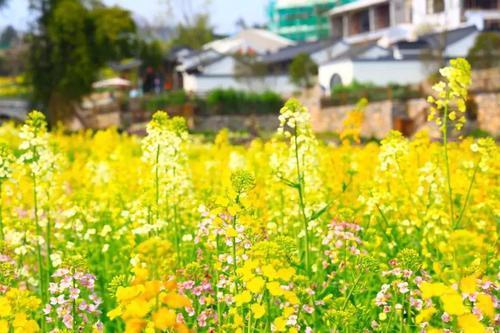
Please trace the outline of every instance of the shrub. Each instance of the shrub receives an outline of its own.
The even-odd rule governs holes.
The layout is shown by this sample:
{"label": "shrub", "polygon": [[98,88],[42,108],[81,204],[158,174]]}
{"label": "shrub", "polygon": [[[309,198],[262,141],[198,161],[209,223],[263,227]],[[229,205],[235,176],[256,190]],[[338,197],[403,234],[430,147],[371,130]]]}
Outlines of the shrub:
{"label": "shrub", "polygon": [[156,96],[149,96],[144,99],[145,107],[148,111],[153,112],[157,110],[163,110],[169,107],[177,106],[181,106],[187,102],[189,98],[187,94],[182,90],[177,90],[179,91],[166,92]]}
{"label": "shrub", "polygon": [[209,113],[214,114],[227,114],[274,113],[278,112],[283,103],[281,96],[273,92],[269,91],[261,93],[248,92],[231,89],[215,89],[208,94],[206,98]]}
{"label": "shrub", "polygon": [[421,92],[408,85],[390,84],[386,86],[377,86],[371,83],[364,83],[353,81],[352,84],[336,86],[332,89],[330,103],[334,105],[354,104],[362,98],[366,98],[370,101],[379,101],[389,99],[397,99],[401,100],[419,97],[421,96]]}

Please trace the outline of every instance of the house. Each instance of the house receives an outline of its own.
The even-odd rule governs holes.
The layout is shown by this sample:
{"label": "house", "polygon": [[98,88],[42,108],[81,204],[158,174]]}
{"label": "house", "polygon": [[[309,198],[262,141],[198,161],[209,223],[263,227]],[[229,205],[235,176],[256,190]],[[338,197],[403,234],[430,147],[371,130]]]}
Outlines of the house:
{"label": "house", "polygon": [[267,30],[251,28],[243,30],[232,36],[225,38],[213,41],[204,45],[203,50],[213,50],[222,54],[241,53],[247,53],[262,54],[275,52],[280,49],[295,44],[292,40],[285,38]]}
{"label": "house", "polygon": [[271,54],[283,48],[292,46],[296,43],[266,30],[258,29],[246,29],[233,36],[211,42],[205,45],[201,51],[194,51],[179,59],[179,64],[176,68],[182,79],[182,86],[185,91],[202,95],[217,88],[258,91],[273,90],[285,93],[291,91],[293,88],[286,75],[275,76],[264,73],[254,73],[251,62],[260,63],[260,56]]}
{"label": "house", "polygon": [[308,54],[317,65],[333,59],[339,54],[347,50],[350,46],[342,40],[338,40],[328,39],[329,40],[324,40],[312,42],[304,42],[283,48],[274,53],[265,54],[260,57],[260,61],[261,61],[268,66],[268,70],[270,74],[288,74],[288,68],[295,57],[301,54]]}
{"label": "house", "polygon": [[337,55],[334,59],[320,64],[318,77],[319,83],[324,92],[328,94],[335,85],[346,85],[351,83],[355,80],[359,82],[368,82],[381,86],[392,83],[397,84],[416,84],[420,83],[436,70],[438,65],[437,59],[448,59],[467,56],[468,50],[472,47],[479,32],[475,25],[470,26],[439,33],[432,33],[424,35],[413,41],[402,40],[394,43],[387,47],[383,46],[378,41],[374,41],[351,45],[345,52]]}
{"label": "house", "polygon": [[414,39],[420,31],[427,29],[441,31],[452,30],[463,26],[474,25],[480,30],[487,30],[500,27],[500,5],[498,0],[361,0],[331,9],[328,13],[333,38],[345,38],[349,43],[354,43],[383,38],[389,43],[402,39]]}
{"label": "house", "polygon": [[[204,95],[215,89],[231,89],[261,92],[271,90],[284,94],[292,94],[294,87],[289,80],[288,75],[284,74],[269,75],[267,71],[261,74],[252,74],[251,69],[246,70],[246,68],[251,66],[238,56],[233,54],[221,54],[212,50],[201,54],[196,62],[192,62],[188,65],[184,64],[178,66],[178,70],[182,72],[183,89],[188,92],[200,95]],[[238,73],[241,68],[243,74],[239,75]]]}

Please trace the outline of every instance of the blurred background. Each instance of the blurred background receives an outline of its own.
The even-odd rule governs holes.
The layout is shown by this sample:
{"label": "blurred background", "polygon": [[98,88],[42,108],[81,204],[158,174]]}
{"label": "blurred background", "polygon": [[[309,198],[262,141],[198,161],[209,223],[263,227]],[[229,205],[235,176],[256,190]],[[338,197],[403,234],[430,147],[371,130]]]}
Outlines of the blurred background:
{"label": "blurred background", "polygon": [[[248,137],[263,136],[277,129],[279,108],[287,98],[295,96],[310,109],[314,130],[326,137],[335,137],[356,103],[364,97],[369,101],[363,111],[362,134],[365,138],[382,138],[393,128],[409,136],[428,126],[426,97],[437,77],[437,70],[453,58],[466,56],[474,69],[467,115],[467,134],[500,136],[500,0],[211,0],[0,0],[0,120],[23,121],[28,111],[35,108],[45,113],[51,125],[62,124],[69,131],[113,127],[135,134],[143,134],[152,113],[159,109],[187,118],[191,131],[208,134],[227,128]],[[431,126],[430,133],[438,133]]]}

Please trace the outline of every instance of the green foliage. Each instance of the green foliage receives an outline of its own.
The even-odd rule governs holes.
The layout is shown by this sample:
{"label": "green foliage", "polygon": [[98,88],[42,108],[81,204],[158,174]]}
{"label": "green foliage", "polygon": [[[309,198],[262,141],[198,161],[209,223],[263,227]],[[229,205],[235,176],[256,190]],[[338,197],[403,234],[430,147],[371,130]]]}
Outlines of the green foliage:
{"label": "green foliage", "polygon": [[485,32],[480,34],[477,38],[473,47],[469,51],[467,58],[473,68],[478,69],[490,68],[500,66],[500,34],[496,32]]}
{"label": "green foliage", "polygon": [[289,74],[291,82],[297,86],[301,88],[308,88],[312,87],[314,83],[313,78],[317,73],[318,69],[315,63],[308,54],[303,53],[296,56],[293,60],[289,68]]}
{"label": "green foliage", "polygon": [[9,25],[4,29],[0,35],[0,48],[7,47],[5,48],[11,47],[13,43],[17,40],[18,40],[18,34],[14,27],[13,27]]}
{"label": "green foliage", "polygon": [[211,113],[220,114],[238,114],[261,113],[274,113],[284,104],[281,96],[273,92],[269,91],[261,93],[257,93],[233,90],[234,89],[217,89],[210,92],[207,96],[206,100]]}
{"label": "green foliage", "polygon": [[244,82],[248,80],[249,87],[254,82],[256,78],[264,78],[267,74],[267,66],[259,60],[256,54],[235,54],[233,56],[235,60],[235,76],[237,80]]}
{"label": "green foliage", "polygon": [[171,42],[171,46],[186,46],[195,49],[201,49],[203,45],[215,39],[214,30],[209,21],[209,16],[205,14],[199,14],[194,17],[193,23],[189,24],[179,23],[176,29],[176,36]]}
{"label": "green foliage", "polygon": [[332,90],[330,103],[334,105],[355,104],[360,99],[365,98],[372,102],[375,101],[379,101],[389,99],[397,99],[402,100],[412,98],[421,97],[421,92],[415,89],[410,86],[394,84],[390,84],[385,87],[375,85],[371,83],[364,83],[353,81],[352,84],[335,86]]}
{"label": "green foliage", "polygon": [[162,65],[163,55],[163,51],[162,46],[160,42],[156,40],[150,42],[142,41],[140,43],[140,59],[142,60],[142,64],[143,68],[151,67],[157,69]]}
{"label": "green foliage", "polygon": [[85,6],[80,0],[39,0],[39,5],[43,4],[38,23],[30,35],[29,40],[31,48],[29,74],[34,90],[35,99],[48,109],[50,122],[54,123],[67,117],[72,111],[72,103],[78,101],[82,96],[91,91],[91,85],[96,79],[100,69],[109,61],[118,59],[127,53],[131,44],[131,35],[135,33],[136,27],[128,11],[115,7],[105,7],[99,4],[92,7]]}
{"label": "green foliage", "polygon": [[177,90],[179,91],[165,92],[161,94],[153,96],[149,96],[145,98],[145,106],[148,111],[153,112],[166,109],[170,107],[176,106],[180,106],[184,104],[188,101],[188,96],[184,90]]}

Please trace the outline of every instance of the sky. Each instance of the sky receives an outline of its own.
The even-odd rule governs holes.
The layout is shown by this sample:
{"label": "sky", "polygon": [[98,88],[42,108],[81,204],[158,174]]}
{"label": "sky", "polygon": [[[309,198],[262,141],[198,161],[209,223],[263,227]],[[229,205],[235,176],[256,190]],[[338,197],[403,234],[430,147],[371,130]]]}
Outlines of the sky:
{"label": "sky", "polygon": [[[143,20],[149,21],[150,23],[161,22],[168,24],[173,24],[182,17],[182,12],[190,12],[195,13],[205,7],[211,16],[211,21],[218,33],[229,34],[236,30],[235,22],[241,17],[249,25],[256,23],[265,23],[266,19],[265,7],[269,0],[170,0],[173,6],[173,16],[169,11],[168,0],[102,0],[109,5],[119,5],[132,11]],[[0,29],[10,24],[19,29],[25,30],[29,22],[32,18],[28,10],[28,0],[10,0],[6,9],[0,11]]]}

